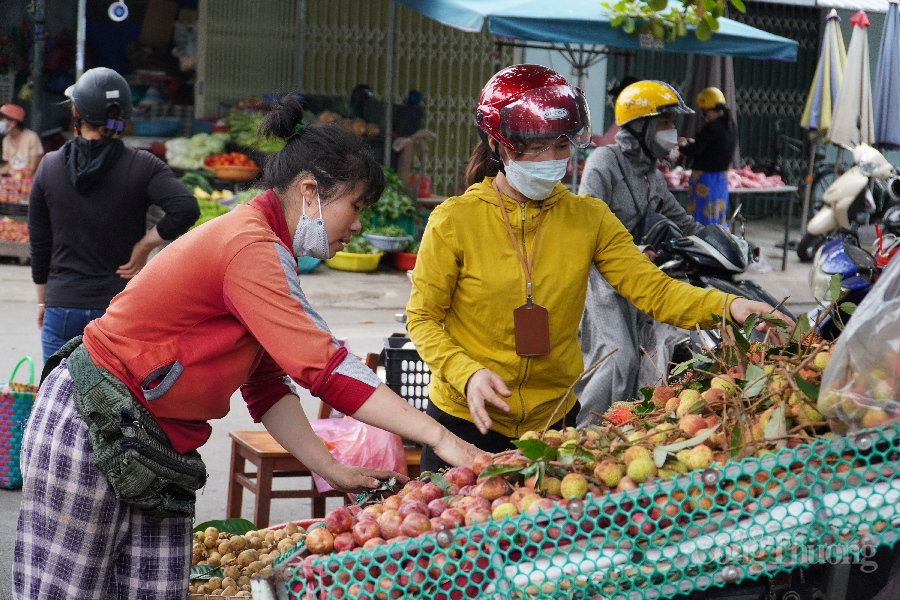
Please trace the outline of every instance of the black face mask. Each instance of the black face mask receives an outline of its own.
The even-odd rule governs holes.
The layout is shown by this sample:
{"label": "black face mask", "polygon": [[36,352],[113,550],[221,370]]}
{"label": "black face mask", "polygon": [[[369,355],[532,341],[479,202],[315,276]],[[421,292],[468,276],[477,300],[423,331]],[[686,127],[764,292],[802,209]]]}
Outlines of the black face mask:
{"label": "black face mask", "polygon": [[63,146],[64,163],[67,175],[73,186],[81,195],[85,194],[102,181],[111,168],[116,164],[124,149],[124,143],[118,139],[108,139],[90,140],[78,136]]}

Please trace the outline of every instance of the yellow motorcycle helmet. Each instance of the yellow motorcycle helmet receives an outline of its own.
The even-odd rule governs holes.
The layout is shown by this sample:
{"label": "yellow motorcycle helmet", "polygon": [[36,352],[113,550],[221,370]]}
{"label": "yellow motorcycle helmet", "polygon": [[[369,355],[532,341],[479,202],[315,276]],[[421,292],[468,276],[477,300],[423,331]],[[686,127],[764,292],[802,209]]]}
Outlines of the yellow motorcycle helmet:
{"label": "yellow motorcycle helmet", "polygon": [[716,109],[717,106],[726,106],[726,100],[724,94],[719,88],[713,87],[708,87],[701,91],[696,98],[696,103],[701,110],[709,110]]}
{"label": "yellow motorcycle helmet", "polygon": [[636,119],[655,116],[662,114],[691,114],[695,112],[687,106],[679,94],[672,86],[660,81],[645,80],[630,85],[623,90],[617,98],[614,111],[617,125],[621,127]]}

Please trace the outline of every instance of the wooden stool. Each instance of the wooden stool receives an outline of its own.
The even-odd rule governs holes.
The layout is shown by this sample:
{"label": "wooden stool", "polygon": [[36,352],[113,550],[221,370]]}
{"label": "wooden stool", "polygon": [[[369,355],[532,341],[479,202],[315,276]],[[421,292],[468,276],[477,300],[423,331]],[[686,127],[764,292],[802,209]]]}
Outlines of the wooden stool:
{"label": "wooden stool", "polygon": [[[233,431],[228,433],[232,439],[231,463],[228,489],[226,518],[237,518],[241,517],[243,488],[247,489],[255,495],[254,524],[259,528],[268,527],[271,500],[277,498],[310,498],[312,505],[312,518],[325,518],[326,497],[343,497],[345,505],[350,499],[346,494],[334,490],[321,494],[316,490],[311,471],[297,459],[283,448],[267,431]],[[273,477],[310,477],[310,490],[272,490]],[[419,477],[421,448],[404,448],[410,478]],[[368,353],[364,363],[374,371],[378,367],[379,353]],[[321,401],[317,418],[322,419],[331,418],[332,408]],[[244,471],[248,459],[257,469],[256,473]]]}
{"label": "wooden stool", "polygon": [[405,458],[408,471],[408,475],[410,479],[418,478],[420,474],[420,465],[422,448],[419,446],[404,446]]}
{"label": "wooden stool", "polygon": [[[228,433],[232,439],[231,463],[227,502],[227,518],[240,518],[242,510],[242,495],[244,487],[255,495],[254,523],[259,529],[269,525],[270,503],[273,498],[310,498],[312,503],[312,518],[321,518],[325,516],[326,498],[331,497],[347,498],[346,494],[334,490],[321,494],[316,490],[311,471],[287,451],[266,431],[233,431]],[[274,477],[310,477],[310,489],[272,490],[272,481]],[[244,471],[247,460],[257,467],[257,473],[248,473]]]}

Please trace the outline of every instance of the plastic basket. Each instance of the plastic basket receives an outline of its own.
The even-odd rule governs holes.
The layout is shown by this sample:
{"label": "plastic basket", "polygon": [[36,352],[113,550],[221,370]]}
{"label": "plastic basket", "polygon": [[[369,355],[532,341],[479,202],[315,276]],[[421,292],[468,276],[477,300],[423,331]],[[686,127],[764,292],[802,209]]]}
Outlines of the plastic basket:
{"label": "plastic basket", "polygon": [[[21,488],[23,481],[20,466],[20,456],[23,433],[39,386],[34,386],[34,364],[31,357],[25,356],[16,365],[10,378],[10,382],[0,390],[0,487],[7,489]],[[29,365],[29,378],[27,384],[12,382],[20,366],[25,363]]]}
{"label": "plastic basket", "polygon": [[402,252],[398,252],[394,254],[393,263],[396,269],[406,271],[410,271],[414,269],[417,258],[417,254]]}
{"label": "plastic basket", "polygon": [[406,216],[392,219],[385,218],[375,212],[372,216],[372,226],[377,227],[389,225],[395,225],[400,227],[411,237],[416,239],[417,231],[416,223],[414,219]]}
{"label": "plastic basket", "polygon": [[425,411],[428,405],[428,385],[431,379],[431,371],[415,349],[403,348],[410,341],[409,337],[402,335],[395,335],[384,339],[386,383],[390,389],[403,398],[407,403],[421,411]]}
{"label": "plastic basket", "polygon": [[409,245],[411,241],[411,237],[397,237],[381,236],[364,233],[364,237],[377,248],[385,252],[400,252],[406,249]]}
{"label": "plastic basket", "polygon": [[371,254],[358,254],[339,251],[334,257],[325,261],[329,267],[338,270],[356,272],[368,272],[376,269],[383,253]]}
{"label": "plastic basket", "polygon": [[321,263],[320,259],[308,256],[298,258],[298,270],[299,274],[305,274],[309,273],[317,267]]}
{"label": "plastic basket", "polygon": [[370,596],[375,589],[389,597],[470,598],[609,598],[615,600],[664,598],[784,572],[812,564],[868,563],[880,546],[893,546],[900,536],[900,430],[894,426],[844,437],[822,438],[810,444],[688,473],[672,480],[653,480],[634,490],[562,501],[544,510],[448,531],[434,532],[375,548],[319,557],[295,571],[286,582],[289,597],[352,597],[357,590]]}

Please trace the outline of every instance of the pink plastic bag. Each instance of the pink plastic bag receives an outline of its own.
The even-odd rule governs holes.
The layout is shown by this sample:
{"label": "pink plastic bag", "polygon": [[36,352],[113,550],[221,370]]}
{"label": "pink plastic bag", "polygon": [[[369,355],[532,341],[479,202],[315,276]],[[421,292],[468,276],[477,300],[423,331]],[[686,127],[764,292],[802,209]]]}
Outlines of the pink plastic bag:
{"label": "pink plastic bag", "polygon": [[[407,471],[404,451],[401,438],[397,435],[346,416],[341,418],[312,420],[311,425],[316,434],[322,439],[337,461],[342,464],[390,470],[406,475]],[[323,493],[334,489],[318,474],[312,473],[318,492]]]}

